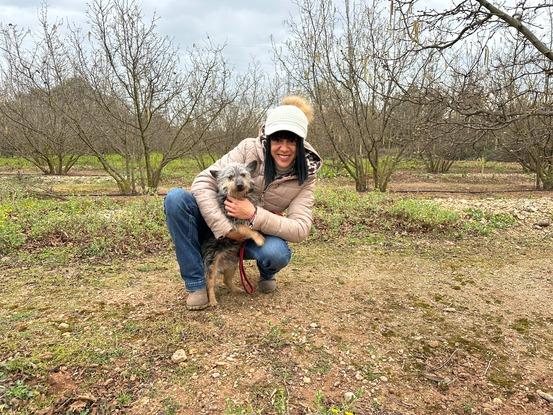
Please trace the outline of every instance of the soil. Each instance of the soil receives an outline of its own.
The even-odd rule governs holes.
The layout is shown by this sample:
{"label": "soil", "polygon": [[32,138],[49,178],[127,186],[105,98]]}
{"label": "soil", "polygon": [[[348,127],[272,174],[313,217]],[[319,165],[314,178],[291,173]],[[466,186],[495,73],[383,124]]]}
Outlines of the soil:
{"label": "soil", "polygon": [[[0,320],[6,329],[0,336],[0,360],[5,374],[0,379],[0,413],[87,414],[327,414],[342,413],[391,415],[454,414],[553,414],[553,405],[537,393],[553,393],[553,224],[553,201],[551,193],[525,191],[533,184],[516,177],[505,189],[492,178],[489,184],[434,183],[406,174],[403,182],[391,186],[391,191],[431,191],[420,195],[456,209],[473,207],[487,211],[509,213],[517,217],[517,225],[490,236],[459,239],[420,235],[403,235],[372,244],[351,243],[345,239],[331,243],[306,243],[295,245],[292,263],[278,275],[278,290],[271,294],[232,294],[222,287],[218,290],[219,307],[194,313],[185,309],[186,295],[172,251],[138,259],[73,264],[66,267],[18,266],[5,259],[1,262]],[[37,393],[30,399],[5,395],[20,380]],[[449,193],[467,186],[473,191],[487,190],[488,194]],[[256,268],[248,263],[247,274],[255,281]],[[182,361],[172,360],[175,352],[182,349]],[[521,193],[500,193],[507,188]]]}

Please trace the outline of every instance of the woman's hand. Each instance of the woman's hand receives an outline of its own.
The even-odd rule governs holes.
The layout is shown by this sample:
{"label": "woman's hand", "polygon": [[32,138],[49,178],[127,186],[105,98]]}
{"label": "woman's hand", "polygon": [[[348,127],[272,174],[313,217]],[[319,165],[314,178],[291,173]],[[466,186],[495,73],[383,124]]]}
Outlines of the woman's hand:
{"label": "woman's hand", "polygon": [[247,199],[236,199],[228,196],[224,203],[225,205],[225,209],[228,215],[235,218],[244,220],[248,220],[254,215],[255,211],[255,207],[251,201]]}

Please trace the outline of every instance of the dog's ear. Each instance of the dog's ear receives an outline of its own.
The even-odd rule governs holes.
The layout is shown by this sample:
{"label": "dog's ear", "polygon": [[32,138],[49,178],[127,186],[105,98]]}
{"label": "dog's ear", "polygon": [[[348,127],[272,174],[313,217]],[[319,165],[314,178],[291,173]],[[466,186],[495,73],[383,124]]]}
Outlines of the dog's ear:
{"label": "dog's ear", "polygon": [[219,171],[214,170],[210,170],[211,175],[216,179],[218,178],[219,172]]}
{"label": "dog's ear", "polygon": [[256,171],[257,165],[258,164],[257,160],[254,160],[251,162],[246,166],[248,171],[252,174]]}

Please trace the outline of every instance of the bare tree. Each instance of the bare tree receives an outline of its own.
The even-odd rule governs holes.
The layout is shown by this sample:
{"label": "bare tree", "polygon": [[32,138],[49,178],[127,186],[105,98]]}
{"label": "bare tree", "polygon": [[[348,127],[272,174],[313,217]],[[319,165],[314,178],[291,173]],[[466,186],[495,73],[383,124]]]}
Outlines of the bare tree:
{"label": "bare tree", "polygon": [[0,103],[0,126],[3,130],[7,146],[11,152],[27,159],[46,174],[67,174],[77,160],[84,153],[84,148],[64,119],[64,113],[73,106],[78,98],[78,91],[67,80],[71,75],[68,61],[64,59],[66,48],[57,33],[62,23],[58,21],[52,25],[48,25],[46,8],[42,7],[39,17],[42,30],[38,36],[31,38],[29,32],[10,24],[0,27],[0,49],[3,54],[3,64],[0,70],[0,88],[3,99]]}
{"label": "bare tree", "polygon": [[[231,76],[219,48],[208,43],[204,46],[193,45],[181,61],[177,50],[168,38],[160,36],[156,31],[156,15],[149,23],[145,22],[137,2],[122,0],[95,0],[89,7],[90,30],[84,34],[78,29],[73,29],[72,44],[76,52],[73,61],[75,70],[90,88],[89,100],[94,103],[96,111],[90,114],[94,122],[92,132],[85,129],[79,116],[71,113],[67,115],[79,136],[99,159],[105,169],[116,181],[123,193],[152,192],[157,189],[163,168],[172,161],[186,154],[202,138],[219,114],[236,96],[228,94],[227,85]],[[107,153],[115,153],[122,157],[123,163],[112,162]]]}
{"label": "bare tree", "polygon": [[245,74],[235,77],[233,87],[237,89],[236,100],[224,108],[203,139],[194,148],[195,158],[200,168],[204,169],[222,155],[228,152],[242,140],[247,137],[254,137],[258,135],[261,126],[267,109],[277,101],[280,82],[276,76],[270,76],[263,72],[256,62],[252,63]]}
{"label": "bare tree", "polygon": [[368,190],[368,177],[372,174],[374,188],[385,192],[392,173],[410,145],[412,134],[410,120],[406,120],[406,113],[399,109],[409,85],[424,83],[423,70],[428,61],[424,56],[406,55],[406,47],[410,45],[398,37],[395,28],[397,16],[387,14],[387,10],[376,1],[369,3],[344,1],[343,5],[336,6],[331,0],[315,1],[305,0],[297,3],[300,12],[298,19],[288,22],[291,35],[285,46],[277,51],[278,58],[287,74],[292,78],[297,88],[308,92],[316,107],[319,121],[338,158],[355,181],[357,191]]}
{"label": "bare tree", "polygon": [[475,34],[484,30],[492,33],[509,28],[514,28],[535,51],[534,60],[537,54],[553,62],[553,47],[540,39],[540,33],[536,31],[541,25],[535,22],[547,14],[553,7],[549,0],[542,1],[520,0],[510,5],[498,6],[487,0],[465,0],[458,2],[452,7],[447,7],[441,10],[426,8],[417,11],[421,0],[393,0],[392,7],[396,7],[403,17],[403,22],[411,38],[423,48],[445,49],[463,41]]}
{"label": "bare tree", "polygon": [[476,133],[482,137],[494,135],[496,147],[501,149],[525,168],[536,173],[536,184],[538,188],[550,188],[551,139],[548,133],[548,121],[553,114],[551,99],[550,78],[553,73],[553,4],[548,1],[536,1],[522,0],[512,4],[499,7],[485,0],[465,0],[442,10],[430,10],[414,11],[418,4],[414,1],[395,0],[393,4],[402,15],[402,22],[414,44],[414,52],[431,49],[440,51],[443,74],[436,82],[438,94],[427,93],[426,97],[433,97],[436,104],[446,105],[458,128]]}

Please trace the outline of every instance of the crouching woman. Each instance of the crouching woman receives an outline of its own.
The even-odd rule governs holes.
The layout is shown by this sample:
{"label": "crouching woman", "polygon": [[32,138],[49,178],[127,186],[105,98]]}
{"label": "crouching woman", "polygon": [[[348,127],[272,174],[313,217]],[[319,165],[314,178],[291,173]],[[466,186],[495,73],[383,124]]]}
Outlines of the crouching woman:
{"label": "crouching woman", "polygon": [[218,190],[216,180],[210,172],[220,170],[231,163],[248,163],[257,160],[257,166],[252,175],[255,193],[259,202],[256,206],[247,199],[241,200],[229,198],[225,201],[226,215],[249,221],[251,228],[265,234],[265,244],[259,247],[251,240],[246,241],[245,258],[255,260],[260,271],[259,292],[270,293],[276,289],[276,274],[290,262],[292,254],[287,242],[300,242],[308,236],[312,223],[312,211],[316,174],[322,165],[322,159],[306,140],[309,122],[313,119],[313,109],[302,97],[290,96],[283,99],[282,104],[270,110],[258,138],[246,138],[232,150],[196,177],[192,184],[191,193],[179,188],[170,190],[164,202],[167,225],[174,243],[181,276],[189,293],[186,303],[188,309],[197,310],[207,307],[208,303],[204,268],[201,251],[202,242],[209,237],[239,239],[239,235],[232,231],[233,226],[222,210],[217,199]]}

